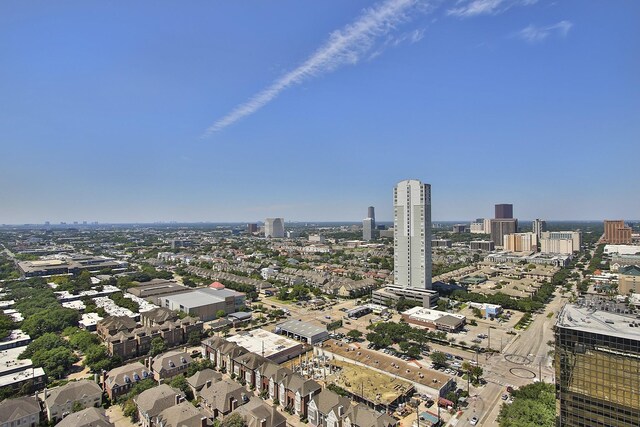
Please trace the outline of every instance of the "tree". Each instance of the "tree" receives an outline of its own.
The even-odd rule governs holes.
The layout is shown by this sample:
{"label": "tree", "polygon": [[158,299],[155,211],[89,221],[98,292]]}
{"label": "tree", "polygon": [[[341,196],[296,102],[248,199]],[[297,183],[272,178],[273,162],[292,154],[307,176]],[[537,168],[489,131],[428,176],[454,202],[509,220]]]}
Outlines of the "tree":
{"label": "tree", "polygon": [[555,424],[555,392],[554,385],[541,382],[525,385],[513,393],[514,401],[509,405],[502,405],[498,419],[500,427],[553,427]]}
{"label": "tree", "polygon": [[85,408],[81,401],[75,401],[72,406],[72,408],[71,412],[73,413],[78,412],[84,409]]}
{"label": "tree", "polygon": [[194,330],[189,333],[188,338],[188,344],[191,346],[196,346],[201,344],[201,332],[198,330]]}
{"label": "tree", "polygon": [[226,314],[225,310],[219,309],[221,310],[217,310],[215,314],[216,318],[221,318],[225,316]]}
{"label": "tree", "polygon": [[153,339],[152,340],[150,346],[149,355],[153,357],[158,356],[156,355],[160,354],[166,350],[167,348],[165,341],[161,337],[157,337]]}
{"label": "tree", "polygon": [[183,375],[177,375],[171,380],[169,384],[170,386],[180,390],[185,394],[188,400],[192,400],[194,397],[190,386],[186,379]]}
{"label": "tree", "polygon": [[1,340],[9,336],[9,335],[14,328],[14,323],[11,317],[8,316],[3,313],[0,313],[0,340]]}
{"label": "tree", "polygon": [[97,335],[91,333],[87,331],[76,328],[75,327],[75,331],[69,335],[69,342],[72,348],[85,352],[90,348],[99,344],[100,344],[100,340]]}
{"label": "tree", "polygon": [[112,368],[120,365],[121,361],[118,356],[110,357],[105,346],[99,345],[94,345],[86,349],[85,356],[84,365],[89,367],[92,372],[100,372],[103,370],[109,370]]}
{"label": "tree", "polygon": [[362,332],[356,329],[352,329],[354,330],[350,330],[347,334],[347,336],[355,340],[359,340],[361,339],[363,335]]}
{"label": "tree", "polygon": [[39,351],[34,354],[32,358],[31,358],[35,366],[39,366],[43,368],[48,376],[55,378],[62,378],[69,370],[74,363],[78,361],[78,359],[67,347],[57,347],[52,349]]}
{"label": "tree", "polygon": [[27,347],[23,353],[18,357],[22,359],[32,358],[35,354],[40,352],[49,350],[58,347],[68,347],[68,343],[64,340],[54,333],[47,333],[32,341]]}
{"label": "tree", "polygon": [[137,407],[132,398],[128,398],[123,405],[123,415],[129,417],[134,424],[138,421],[138,411]]}
{"label": "tree", "polygon": [[220,425],[222,427],[247,427],[248,425],[244,419],[240,414],[236,413],[233,413],[228,416],[224,418],[224,419]]}
{"label": "tree", "polygon": [[448,365],[448,360],[445,354],[441,352],[437,351],[430,353],[430,356],[434,365],[439,366],[443,366],[443,367]]}

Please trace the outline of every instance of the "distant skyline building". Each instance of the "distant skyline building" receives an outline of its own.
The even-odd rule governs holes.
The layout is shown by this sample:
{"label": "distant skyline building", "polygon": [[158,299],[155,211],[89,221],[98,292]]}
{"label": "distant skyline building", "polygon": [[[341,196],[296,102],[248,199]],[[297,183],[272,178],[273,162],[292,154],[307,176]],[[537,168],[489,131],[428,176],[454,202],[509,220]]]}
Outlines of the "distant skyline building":
{"label": "distant skyline building", "polygon": [[511,204],[496,204],[495,207],[495,219],[512,219],[513,217],[513,205]]}
{"label": "distant skyline building", "polygon": [[363,220],[363,240],[368,241],[372,241],[375,237],[375,232],[376,228],[375,219],[375,210],[373,206],[368,206],[368,217]]}
{"label": "distant skyline building", "polygon": [[265,218],[265,227],[264,229],[265,233],[265,237],[270,238],[284,238],[285,234],[284,222],[284,218]]}
{"label": "distant skyline building", "polygon": [[640,374],[640,323],[634,314],[625,314],[629,308],[623,303],[597,298],[588,298],[580,297],[576,304],[566,304],[559,314],[555,328],[555,377],[557,398],[559,402],[558,427],[629,427],[640,426]]}
{"label": "distant skyline building", "polygon": [[602,241],[603,243],[616,244],[631,244],[632,240],[632,232],[631,227],[625,225],[623,220],[604,220],[604,233]]}
{"label": "distant skyline building", "polygon": [[394,187],[394,285],[404,288],[431,289],[432,285],[431,236],[431,184],[424,184],[418,180],[403,180]]}
{"label": "distant skyline building", "polygon": [[532,223],[532,232],[536,235],[539,240],[541,237],[542,232],[546,232],[547,230],[546,221],[539,219],[535,219]]}
{"label": "distant skyline building", "polygon": [[248,223],[247,226],[247,232],[250,233],[256,233],[258,230],[258,224],[256,223]]}
{"label": "distant skyline building", "polygon": [[475,234],[491,234],[491,220],[483,218],[477,218],[476,220],[471,222],[470,227],[470,233]]}

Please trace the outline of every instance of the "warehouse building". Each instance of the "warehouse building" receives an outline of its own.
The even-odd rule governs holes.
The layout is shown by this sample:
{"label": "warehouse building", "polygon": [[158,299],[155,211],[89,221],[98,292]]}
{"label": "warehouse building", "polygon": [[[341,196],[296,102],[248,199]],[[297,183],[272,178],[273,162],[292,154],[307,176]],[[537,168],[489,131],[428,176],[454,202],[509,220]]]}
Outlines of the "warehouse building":
{"label": "warehouse building", "polygon": [[299,320],[290,320],[276,325],[275,331],[277,334],[281,334],[312,345],[322,342],[328,339],[329,335],[327,329],[310,323]]}
{"label": "warehouse building", "polygon": [[237,312],[244,307],[245,299],[246,294],[227,289],[219,289],[203,288],[191,292],[169,295],[161,297],[161,306],[175,311],[180,311],[199,318],[203,321],[208,321],[217,318],[217,313],[222,310],[226,314]]}

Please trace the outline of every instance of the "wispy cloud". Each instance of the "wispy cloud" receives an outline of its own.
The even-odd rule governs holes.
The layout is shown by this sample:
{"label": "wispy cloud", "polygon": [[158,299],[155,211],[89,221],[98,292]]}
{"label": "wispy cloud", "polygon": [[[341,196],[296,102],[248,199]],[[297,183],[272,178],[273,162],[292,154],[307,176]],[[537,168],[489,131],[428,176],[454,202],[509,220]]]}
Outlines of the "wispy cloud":
{"label": "wispy cloud", "polygon": [[480,15],[494,15],[502,13],[511,8],[517,6],[525,6],[534,4],[539,0],[459,0],[454,8],[448,10],[446,14],[464,18]]}
{"label": "wispy cloud", "polygon": [[547,26],[539,27],[534,25],[530,25],[519,31],[516,35],[520,38],[530,43],[537,43],[543,41],[551,35],[558,35],[562,37],[566,36],[573,26],[572,22],[564,20],[555,24]]}
{"label": "wispy cloud", "polygon": [[[206,137],[232,124],[245,117],[254,113],[278,96],[284,90],[312,78],[334,70],[341,66],[357,64],[361,59],[372,57],[369,53],[380,39],[396,31],[398,26],[410,20],[414,14],[428,10],[429,0],[387,0],[363,12],[356,20],[342,29],[331,33],[327,42],[318,49],[305,61],[295,69],[285,74],[246,102],[238,106],[229,113],[215,122],[208,128],[203,136]],[[419,32],[411,35],[411,40],[415,42],[422,38],[423,34]]]}

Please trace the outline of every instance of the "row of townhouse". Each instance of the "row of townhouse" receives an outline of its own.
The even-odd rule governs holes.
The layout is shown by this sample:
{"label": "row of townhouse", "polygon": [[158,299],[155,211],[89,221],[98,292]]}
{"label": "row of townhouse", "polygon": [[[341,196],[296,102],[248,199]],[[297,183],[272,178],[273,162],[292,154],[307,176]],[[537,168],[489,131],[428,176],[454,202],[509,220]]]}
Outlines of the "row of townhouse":
{"label": "row of townhouse", "polygon": [[[150,349],[152,340],[157,337],[162,338],[168,347],[173,347],[187,343],[190,334],[194,331],[203,332],[203,323],[196,318],[188,317],[179,320],[176,314],[165,308],[158,308],[141,314],[142,325],[138,325],[133,319],[125,316],[108,316],[97,324],[97,333],[107,345],[110,354],[125,360],[141,356],[147,354]],[[166,312],[171,312],[169,316]]]}
{"label": "row of townhouse", "polygon": [[390,415],[377,412],[361,403],[354,404],[349,398],[341,396],[331,390],[325,389],[313,397],[309,404],[308,413],[308,422],[314,427],[394,427],[399,425],[398,421]]}
{"label": "row of townhouse", "polygon": [[258,395],[270,398],[274,402],[302,418],[306,418],[308,414],[308,405],[312,397],[321,390],[321,386],[315,381],[306,379],[302,376],[266,358],[251,352],[235,343],[226,340],[220,337],[212,337],[202,342],[203,350],[203,356],[211,361],[216,369],[230,374],[250,390],[254,390]]}
{"label": "row of townhouse", "polygon": [[153,379],[158,382],[172,378],[178,375],[186,375],[189,367],[194,362],[188,353],[178,350],[163,353],[153,358],[144,359],[144,364],[140,362],[134,362],[113,369],[105,373],[102,382],[104,390],[112,402],[116,401],[120,397],[127,394],[135,384],[146,379]]}
{"label": "row of townhouse", "polygon": [[[274,406],[268,405],[260,398],[248,395],[246,389],[236,382],[209,375],[207,371],[218,374],[210,370],[204,370],[200,376],[209,376],[210,378],[195,394],[199,402],[197,408],[187,401],[184,393],[180,390],[165,384],[146,390],[133,399],[138,411],[138,417],[142,427],[206,427],[212,425],[212,419],[223,419],[233,413],[237,413],[244,421],[244,425],[260,427],[286,427],[286,419]],[[198,374],[189,378],[190,385]]]}
{"label": "row of townhouse", "polygon": [[[23,397],[12,399],[6,399],[0,402],[0,427],[35,427],[42,424],[45,419],[52,425],[72,415],[80,414],[84,417],[79,420],[70,420],[65,424],[56,424],[62,426],[84,426],[83,420],[89,420],[94,421],[93,426],[103,427],[106,419],[102,407],[102,390],[96,382],[88,380],[70,381],[62,386],[52,389],[45,389],[40,401],[40,396],[30,397]],[[101,424],[95,423],[100,420]]]}

